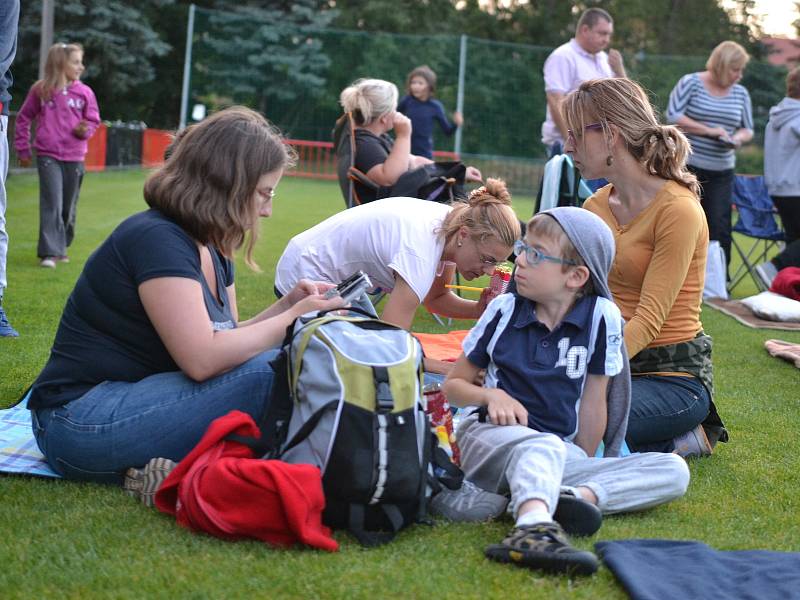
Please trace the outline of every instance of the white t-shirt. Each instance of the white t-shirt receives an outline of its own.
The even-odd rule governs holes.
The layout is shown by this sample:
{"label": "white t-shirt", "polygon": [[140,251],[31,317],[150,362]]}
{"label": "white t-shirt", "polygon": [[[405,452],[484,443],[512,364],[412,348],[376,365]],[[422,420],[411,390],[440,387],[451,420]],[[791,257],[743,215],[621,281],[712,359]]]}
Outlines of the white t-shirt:
{"label": "white t-shirt", "polygon": [[394,288],[395,272],[404,279],[422,303],[434,280],[444,247],[444,238],[438,231],[451,209],[449,205],[413,198],[399,197],[379,200],[340,212],[291,239],[276,267],[275,287],[284,295],[302,278],[337,283],[358,270],[364,271],[370,278],[374,286],[388,292]]}
{"label": "white t-shirt", "polygon": [[[614,77],[615,75],[608,62],[608,54],[604,51],[593,54],[586,51],[573,39],[553,51],[546,60],[543,68],[545,87],[545,92],[557,92],[566,94],[577,89],[582,82],[597,78]],[[542,142],[548,146],[559,140],[563,145],[563,141],[561,134],[552,117],[551,112],[548,105],[545,120],[542,125]]]}

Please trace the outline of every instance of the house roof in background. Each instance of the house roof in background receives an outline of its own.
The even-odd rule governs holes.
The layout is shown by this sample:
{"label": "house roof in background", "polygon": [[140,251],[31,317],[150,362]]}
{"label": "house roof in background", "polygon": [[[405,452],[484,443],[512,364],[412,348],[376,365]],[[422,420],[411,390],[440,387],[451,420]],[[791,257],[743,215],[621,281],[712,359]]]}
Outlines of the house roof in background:
{"label": "house roof in background", "polygon": [[764,37],[759,41],[769,48],[768,60],[771,64],[778,65],[793,65],[800,64],[800,39],[796,38],[791,39],[783,37]]}

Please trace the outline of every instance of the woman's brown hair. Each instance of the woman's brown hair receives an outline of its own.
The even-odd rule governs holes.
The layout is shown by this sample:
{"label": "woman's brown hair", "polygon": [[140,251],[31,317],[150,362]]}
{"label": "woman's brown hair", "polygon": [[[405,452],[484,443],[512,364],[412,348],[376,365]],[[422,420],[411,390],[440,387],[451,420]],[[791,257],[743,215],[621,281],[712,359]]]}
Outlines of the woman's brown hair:
{"label": "woman's brown hair", "polygon": [[252,251],[258,236],[259,207],[254,198],[258,182],[263,175],[286,169],[294,163],[294,155],[276,128],[257,112],[244,107],[231,107],[216,113],[191,127],[174,147],[170,157],[161,168],[150,176],[144,185],[144,197],[149,206],[157,209],[181,226],[192,238],[203,244],[211,244],[229,258],[243,245],[247,236],[245,259],[250,268],[258,269],[252,258]]}
{"label": "woman's brown hair", "polygon": [[83,53],[83,48],[80,44],[74,43],[56,43],[50,47],[46,59],[44,71],[44,77],[36,82],[33,87],[37,95],[41,100],[46,102],[52,99],[54,92],[66,85],[66,78],[64,72],[70,56],[74,52],[79,52]]}
{"label": "woman's brown hair", "polygon": [[503,180],[488,178],[485,185],[472,191],[466,201],[458,201],[453,203],[453,208],[443,224],[440,231],[448,241],[462,226],[466,226],[471,236],[477,240],[482,242],[490,238],[494,238],[505,246],[512,247],[515,241],[520,238],[521,230],[520,222],[511,206],[511,196]]}
{"label": "woman's brown hair", "polygon": [[697,179],[686,167],[686,162],[691,150],[690,144],[678,127],[660,124],[645,92],[637,83],[625,78],[591,79],[582,83],[577,90],[568,94],[563,103],[562,110],[567,126],[576,133],[576,144],[581,140],[585,125],[600,122],[606,141],[611,139],[610,125],[614,125],[624,141],[628,151],[653,175],[676,182],[690,189],[696,195],[700,194]]}

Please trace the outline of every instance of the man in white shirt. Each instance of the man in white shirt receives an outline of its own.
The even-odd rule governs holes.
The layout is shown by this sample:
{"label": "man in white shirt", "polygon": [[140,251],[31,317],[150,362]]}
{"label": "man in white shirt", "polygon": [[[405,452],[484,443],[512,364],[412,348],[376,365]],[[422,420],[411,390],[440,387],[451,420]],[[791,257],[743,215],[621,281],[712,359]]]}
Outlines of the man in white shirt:
{"label": "man in white shirt", "polygon": [[548,150],[548,157],[561,153],[567,134],[567,129],[560,111],[561,102],[567,94],[577,89],[583,81],[596,78],[609,77],[627,77],[621,55],[617,50],[611,49],[607,54],[604,50],[609,45],[613,29],[613,21],[608,12],[599,8],[590,8],[582,14],[577,24],[575,37],[552,52],[546,61],[543,68],[547,103],[547,117],[542,126],[542,141]]}

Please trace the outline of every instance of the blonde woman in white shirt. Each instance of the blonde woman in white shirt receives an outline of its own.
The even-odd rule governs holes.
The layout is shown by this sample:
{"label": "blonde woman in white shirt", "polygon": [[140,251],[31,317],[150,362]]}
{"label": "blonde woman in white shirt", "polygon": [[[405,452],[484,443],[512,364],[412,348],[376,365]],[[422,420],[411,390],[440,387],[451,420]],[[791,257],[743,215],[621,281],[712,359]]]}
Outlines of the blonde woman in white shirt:
{"label": "blonde woman in white shirt", "polygon": [[[476,301],[461,298],[445,287],[453,273],[445,264],[454,263],[456,269],[466,281],[492,273],[496,265],[506,260],[521,232],[519,221],[511,206],[511,197],[503,181],[489,179],[486,185],[473,191],[466,202],[457,202],[451,205],[410,198],[389,198],[362,205],[337,214],[292,238],[276,266],[275,286],[278,294],[286,294],[298,280],[306,278],[337,283],[358,270],[365,271],[375,287],[389,293],[381,317],[385,320],[406,329],[410,329],[417,308],[423,303],[432,313],[455,318],[478,318],[485,308],[486,294]],[[426,361],[426,370],[443,373],[449,365]]]}

